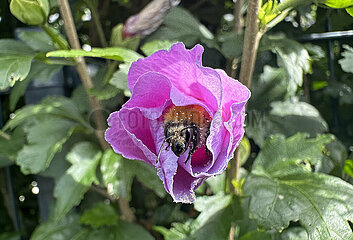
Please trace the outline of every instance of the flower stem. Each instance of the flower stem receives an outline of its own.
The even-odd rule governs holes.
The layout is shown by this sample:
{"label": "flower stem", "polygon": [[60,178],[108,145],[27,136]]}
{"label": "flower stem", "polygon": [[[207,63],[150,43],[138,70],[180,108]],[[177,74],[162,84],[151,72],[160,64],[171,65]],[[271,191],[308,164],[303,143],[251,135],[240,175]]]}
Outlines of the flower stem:
{"label": "flower stem", "polygon": [[96,10],[95,6],[94,6],[92,1],[86,0],[84,1],[90,10],[91,12],[92,18],[96,28],[99,40],[103,48],[108,46],[107,41],[105,37],[102,25],[100,20],[99,15]]}
{"label": "flower stem", "polygon": [[[63,16],[65,30],[70,44],[73,49],[81,49],[71,11],[68,0],[58,0],[61,15]],[[94,131],[101,145],[102,149],[108,149],[109,147],[108,143],[104,140],[104,131],[106,127],[105,124],[105,119],[103,115],[100,101],[96,97],[88,95],[91,106],[93,111],[93,115],[97,128],[98,129]],[[94,87],[93,83],[87,71],[86,63],[83,57],[75,58],[77,70],[83,85],[87,93],[90,89]],[[135,217],[133,213],[129,207],[128,201],[122,198],[118,199],[120,209],[124,217],[128,221],[134,221]]]}

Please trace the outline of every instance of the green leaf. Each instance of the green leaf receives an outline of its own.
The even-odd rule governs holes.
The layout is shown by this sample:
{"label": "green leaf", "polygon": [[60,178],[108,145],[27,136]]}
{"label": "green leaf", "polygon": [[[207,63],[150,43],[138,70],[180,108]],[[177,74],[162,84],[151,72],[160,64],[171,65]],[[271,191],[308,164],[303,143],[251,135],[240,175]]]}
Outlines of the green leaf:
{"label": "green leaf", "polygon": [[44,99],[40,104],[34,105],[28,105],[20,109],[15,112],[15,117],[7,122],[3,129],[5,131],[9,129],[13,129],[18,126],[22,124],[30,118],[36,116],[46,116],[50,115],[52,116],[70,119],[80,123],[87,127],[87,123],[83,119],[73,101],[65,97],[57,96],[51,96]]}
{"label": "green leaf", "polygon": [[117,225],[112,227],[101,228],[87,231],[83,234],[77,238],[74,239],[76,240],[133,240],[153,240],[154,238],[143,228],[140,225],[129,223],[122,221],[118,221]]}
{"label": "green leaf", "polygon": [[265,139],[271,135],[280,133],[286,136],[290,136],[299,132],[304,132],[308,133],[313,137],[320,133],[325,133],[328,129],[327,124],[321,116],[317,109],[313,106],[304,102],[298,102],[297,98],[293,98],[283,102],[272,102],[271,106],[272,110],[268,113],[261,111],[254,110],[249,112],[247,126],[247,135],[255,141],[259,146],[263,145]]}
{"label": "green leaf", "polygon": [[[221,43],[221,51],[223,55],[227,58],[231,59],[238,58],[242,55],[242,48],[244,39],[244,35],[237,34],[234,32],[229,32],[223,34],[218,37],[218,39]],[[238,47],[233,47],[236,46]]]}
{"label": "green leaf", "polygon": [[31,81],[35,79],[36,80],[43,83],[49,80],[53,77],[53,75],[57,73],[62,69],[63,65],[49,65],[39,61],[33,61],[31,67],[31,69],[27,77],[22,81],[17,83],[13,88],[10,94],[10,100],[9,107],[12,112],[15,108],[17,103],[20,97],[23,96],[26,90],[28,85]]}
{"label": "green leaf", "polygon": [[343,47],[345,50],[342,54],[343,58],[338,61],[340,64],[342,68],[345,72],[353,73],[353,48],[348,45],[343,45]]}
{"label": "green leaf", "polygon": [[254,163],[253,168],[244,185],[244,194],[251,196],[249,208],[251,217],[255,219],[260,227],[280,231],[288,227],[290,220],[294,222],[298,221],[307,231],[310,239],[324,240],[329,239],[350,239],[353,237],[351,229],[348,222],[353,220],[353,186],[336,177],[317,173],[312,173],[310,164],[315,164],[322,158],[324,145],[331,141],[332,137],[328,135],[324,135],[320,136],[315,139],[305,139],[305,135],[298,134],[290,138],[286,139],[280,136],[274,136],[265,143]]}
{"label": "green leaf", "polygon": [[97,57],[115,60],[121,61],[129,63],[133,62],[143,57],[139,54],[131,50],[123,48],[116,47],[114,48],[92,48],[91,51],[87,51],[80,49],[64,50],[60,50],[49,52],[45,55],[48,57],[67,57],[65,58],[71,57],[69,58],[78,57]]}
{"label": "green leaf", "polygon": [[158,30],[151,34],[147,39],[147,41],[158,40],[166,40],[179,41],[183,42],[187,46],[191,46],[198,42],[199,39],[203,40],[206,42],[214,39],[213,34],[203,25],[190,13],[186,10],[182,8],[178,7],[173,7],[165,17],[163,24]]}
{"label": "green leaf", "polygon": [[206,180],[206,184],[207,183],[214,194],[224,191],[225,189],[226,176],[225,172],[221,174],[216,176],[211,177]]}
{"label": "green leaf", "polygon": [[230,195],[224,195],[224,193],[219,193],[213,196],[206,196],[197,198],[195,202],[195,208],[199,211],[201,211],[200,215],[193,221],[182,224],[178,223],[173,224],[170,230],[160,227],[155,227],[154,229],[160,232],[164,236],[166,240],[189,239],[195,240],[200,239],[228,239],[230,228],[232,224],[236,219],[240,219],[242,216],[239,199]]}
{"label": "green leaf", "polygon": [[0,42],[0,90],[14,85],[16,81],[21,81],[26,78],[29,72],[31,66],[31,62],[35,55],[34,51],[26,45],[18,41],[10,39],[1,39]]}
{"label": "green leaf", "polygon": [[124,63],[119,65],[119,70],[116,71],[111,78],[109,83],[116,87],[117,88],[123,90],[125,96],[131,96],[131,92],[128,86],[128,80],[127,78],[129,69],[130,69],[131,64],[128,64]]}
{"label": "green leaf", "polygon": [[90,95],[97,97],[97,99],[102,100],[107,100],[112,98],[116,96],[120,91],[121,90],[111,84],[105,84],[101,89],[93,88],[89,89],[89,91],[88,91]]}
{"label": "green leaf", "polygon": [[353,160],[351,159],[347,159],[345,162],[344,168],[344,172],[349,175],[349,176],[353,178]]}
{"label": "green leaf", "polygon": [[346,8],[347,13],[351,15],[353,18],[353,7],[348,7],[350,8]]}
{"label": "green leaf", "polygon": [[332,8],[347,8],[353,6],[353,1],[351,0],[324,0],[325,5]]}
{"label": "green leaf", "polygon": [[306,240],[308,239],[308,235],[305,229],[301,227],[290,227],[292,228],[285,229],[281,234],[281,239],[286,240]]}
{"label": "green leaf", "polygon": [[68,216],[64,218],[57,222],[58,221],[49,220],[44,223],[43,223],[36,227],[30,239],[31,240],[47,240],[51,239],[60,240],[72,240],[76,239],[75,236],[80,232],[82,228],[79,224],[79,219],[77,215],[68,215]]}
{"label": "green leaf", "polygon": [[286,74],[285,70],[282,68],[273,68],[267,65],[264,68],[264,72],[257,78],[256,78],[251,87],[252,96],[249,102],[249,109],[257,109],[261,110],[269,108],[271,102],[276,101],[283,100],[288,94],[287,87],[289,83]]}
{"label": "green leaf", "polygon": [[18,30],[18,37],[35,51],[41,51],[45,52],[52,51],[56,49],[51,39],[48,35],[48,34],[43,31],[30,30],[28,29],[23,28]]}
{"label": "green leaf", "polygon": [[[10,135],[10,139],[8,140],[0,136],[0,147],[1,145],[0,152],[0,156],[5,157],[11,160],[11,161],[7,163],[14,163],[17,157],[18,152],[19,152],[25,143],[25,134],[22,126],[14,130]],[[5,166],[2,164],[0,164],[1,166]]]}
{"label": "green leaf", "polygon": [[261,9],[260,9],[258,18],[259,18],[261,25],[261,27],[266,26],[266,24],[273,20],[280,12],[277,11],[276,8],[278,4],[277,0],[271,1],[273,0],[269,0],[269,1],[262,5]]}
{"label": "green leaf", "polygon": [[34,122],[34,124],[25,128],[25,132],[27,133],[27,143],[18,154],[16,162],[21,168],[22,173],[27,174],[35,174],[40,172],[44,170],[48,167],[56,152],[61,151],[62,146],[71,135],[77,125],[73,121],[57,118],[45,118],[47,119],[38,120]]}
{"label": "green leaf", "polygon": [[146,56],[149,56],[155,52],[159,50],[165,49],[163,50],[169,50],[171,47],[175,42],[167,40],[154,40],[149,42],[148,42],[144,44],[141,48],[141,49]]}
{"label": "green leaf", "polygon": [[57,221],[63,218],[72,208],[80,203],[83,198],[85,193],[89,190],[89,186],[86,186],[75,181],[71,175],[65,174],[58,180],[55,186],[54,191],[54,197],[56,198],[56,202],[54,212],[54,220]]}
{"label": "green leaf", "polygon": [[6,233],[1,233],[0,236],[0,240],[21,240],[21,234],[16,232],[4,232]]}
{"label": "green leaf", "polygon": [[310,58],[307,50],[302,45],[295,41],[287,38],[282,35],[271,35],[263,39],[261,43],[261,49],[266,50],[270,50],[277,55],[277,62],[278,66],[283,67],[286,71],[289,81],[287,89],[291,96],[297,91],[298,86],[302,86],[303,80],[303,73],[308,73],[311,67],[310,64]]}
{"label": "green leaf", "polygon": [[95,228],[103,226],[113,226],[117,225],[118,217],[113,207],[104,203],[99,203],[94,206],[94,207],[89,209],[84,212],[80,219],[81,224],[89,225]]}
{"label": "green leaf", "polygon": [[266,233],[268,232],[253,231],[251,232],[249,232],[239,238],[239,240],[271,240],[273,239],[271,235],[272,234]]}
{"label": "green leaf", "polygon": [[111,194],[115,194],[128,200],[131,198],[131,187],[134,176],[142,183],[154,191],[159,197],[164,197],[166,193],[162,183],[158,177],[155,168],[141,161],[124,159],[121,155],[115,153],[110,149],[104,153],[101,164],[101,170],[103,177],[103,181],[108,190]]}
{"label": "green leaf", "polygon": [[73,179],[77,182],[82,184],[89,187],[92,183],[98,184],[99,182],[96,175],[96,169],[99,162],[102,156],[101,152],[97,146],[89,142],[81,142],[74,145],[71,151],[67,154],[66,159],[73,165],[68,169],[67,173],[72,175]]}

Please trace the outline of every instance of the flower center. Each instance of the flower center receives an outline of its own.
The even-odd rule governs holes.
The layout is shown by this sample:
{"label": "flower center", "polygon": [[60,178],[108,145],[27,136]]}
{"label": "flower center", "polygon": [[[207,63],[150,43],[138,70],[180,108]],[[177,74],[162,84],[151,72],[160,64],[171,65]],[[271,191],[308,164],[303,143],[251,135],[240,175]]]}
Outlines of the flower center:
{"label": "flower center", "polygon": [[199,148],[206,145],[206,141],[209,134],[210,125],[211,119],[209,115],[206,110],[202,107],[197,105],[190,105],[188,106],[173,106],[165,113],[164,118],[164,133],[165,141],[168,145],[166,149],[171,148],[175,155],[179,157],[189,149],[190,149],[188,156],[185,163],[189,160],[193,153]]}

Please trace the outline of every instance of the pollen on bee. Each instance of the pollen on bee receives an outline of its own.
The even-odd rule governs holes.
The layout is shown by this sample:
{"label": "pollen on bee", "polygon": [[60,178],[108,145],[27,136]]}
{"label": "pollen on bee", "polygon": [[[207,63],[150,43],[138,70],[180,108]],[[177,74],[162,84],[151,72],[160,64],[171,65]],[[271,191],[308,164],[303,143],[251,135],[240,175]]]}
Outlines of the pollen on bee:
{"label": "pollen on bee", "polygon": [[201,128],[208,127],[211,118],[210,117],[207,111],[202,107],[198,105],[190,105],[186,106],[174,106],[169,109],[164,115],[164,121],[165,123],[170,121],[177,122],[187,122],[196,124],[197,126]]}

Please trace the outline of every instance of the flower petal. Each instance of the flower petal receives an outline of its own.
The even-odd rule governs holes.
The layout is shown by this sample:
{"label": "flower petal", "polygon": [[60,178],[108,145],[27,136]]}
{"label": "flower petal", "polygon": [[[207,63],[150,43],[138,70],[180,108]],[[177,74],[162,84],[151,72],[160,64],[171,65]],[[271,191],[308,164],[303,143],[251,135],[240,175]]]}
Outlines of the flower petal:
{"label": "flower petal", "polygon": [[140,59],[132,64],[128,76],[129,88],[133,91],[134,86],[140,76],[147,72],[157,72],[168,78],[173,86],[185,95],[195,98],[202,102],[207,106],[206,110],[214,112],[217,111],[221,98],[221,84],[219,76],[215,70],[201,66],[201,60],[203,51],[203,47],[200,45],[196,45],[192,50],[186,50],[184,45],[181,42],[173,45],[169,51],[161,50],[144,59]]}

